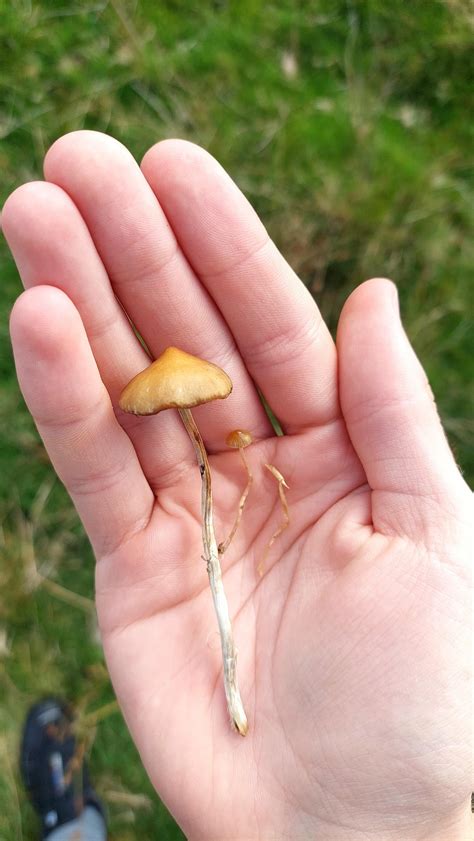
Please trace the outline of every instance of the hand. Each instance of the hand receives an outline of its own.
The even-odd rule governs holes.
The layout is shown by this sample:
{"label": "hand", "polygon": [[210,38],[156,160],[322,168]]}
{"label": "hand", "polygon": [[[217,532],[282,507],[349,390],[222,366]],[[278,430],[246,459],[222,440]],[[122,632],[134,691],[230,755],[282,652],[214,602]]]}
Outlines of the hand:
{"label": "hand", "polygon": [[[100,134],[80,131],[57,140],[45,159],[45,181],[24,185],[9,198],[2,222],[26,289],[12,312],[11,329],[20,386],[58,473],[73,498],[97,554],[97,608],[108,666],[123,712],[154,785],[190,839],[217,841],[268,839],[464,841],[469,823],[467,556],[469,495],[446,442],[427,381],[400,324],[395,287],[386,280],[371,280],[357,288],[343,307],[335,346],[313,300],[275,248],[252,209],[218,164],[201,149],[181,141],[164,141],[147,152],[141,170],[120,143]],[[250,429],[256,441],[247,452],[256,480],[237,536],[223,559],[224,579],[239,656],[240,686],[251,729],[244,740],[231,730],[225,706],[218,635],[201,547],[200,478],[191,445],[175,411],[144,419],[126,416],[116,407],[121,388],[150,361],[125,313],[156,357],[170,343],[218,364],[229,373],[235,386],[230,398],[196,409],[195,416],[212,458],[217,537],[222,540],[232,524],[245,479],[238,455],[224,446],[226,434],[234,428]],[[270,549],[263,578],[255,573],[266,544],[281,519],[276,483],[263,462],[273,463],[288,481],[291,523]],[[275,437],[259,399],[259,387],[283,425],[285,437]]]}

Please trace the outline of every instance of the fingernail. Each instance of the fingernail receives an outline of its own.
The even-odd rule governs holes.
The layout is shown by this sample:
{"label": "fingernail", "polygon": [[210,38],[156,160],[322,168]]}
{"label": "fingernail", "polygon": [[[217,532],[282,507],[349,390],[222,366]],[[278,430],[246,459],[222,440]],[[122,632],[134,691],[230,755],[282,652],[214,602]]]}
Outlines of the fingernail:
{"label": "fingernail", "polygon": [[398,318],[400,318],[400,310],[398,290],[395,284],[392,281],[391,286],[391,301],[393,309]]}

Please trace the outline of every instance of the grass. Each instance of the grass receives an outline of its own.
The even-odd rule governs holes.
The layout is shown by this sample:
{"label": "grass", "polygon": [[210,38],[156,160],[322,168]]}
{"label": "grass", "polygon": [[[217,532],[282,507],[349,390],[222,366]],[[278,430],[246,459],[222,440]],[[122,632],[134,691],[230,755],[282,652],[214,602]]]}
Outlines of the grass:
{"label": "grass", "polygon": [[[372,275],[390,276],[398,283],[406,328],[427,370],[455,454],[468,480],[473,478],[474,458],[469,446],[473,428],[469,390],[473,374],[469,287],[473,251],[468,237],[474,206],[468,166],[473,124],[468,118],[472,78],[472,8],[467,0],[408,3],[404,0],[340,0],[208,2],[98,0],[58,4],[57,0],[13,0],[0,8],[0,47],[3,63],[0,85],[0,130],[1,200],[23,181],[41,177],[42,159],[50,143],[64,132],[86,127],[109,132],[126,144],[138,159],[160,137],[182,136],[206,146],[232,174],[261,214],[272,236],[315,296],[333,330],[343,299],[358,282]],[[89,752],[93,775],[109,809],[112,840],[183,837],[152,791],[113,699],[90,606],[93,590],[93,555],[68,499],[54,475],[17,389],[9,346],[7,319],[21,284],[6,248],[2,243],[0,307],[0,689],[0,836],[7,841],[35,839],[35,818],[23,794],[15,763],[21,721],[28,704],[44,691],[64,692],[86,716],[104,710]]]}

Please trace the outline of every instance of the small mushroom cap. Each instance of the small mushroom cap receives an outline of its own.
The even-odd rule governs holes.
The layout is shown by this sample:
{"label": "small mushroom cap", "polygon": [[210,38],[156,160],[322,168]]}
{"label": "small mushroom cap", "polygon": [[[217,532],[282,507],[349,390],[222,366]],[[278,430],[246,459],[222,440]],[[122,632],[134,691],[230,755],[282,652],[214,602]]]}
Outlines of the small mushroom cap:
{"label": "small mushroom cap", "polygon": [[189,408],[215,400],[226,398],[232,390],[232,382],[226,373],[218,366],[173,347],[169,347],[147,368],[132,379],[121,393],[119,404],[123,411],[138,415],[151,415],[170,408]]}
{"label": "small mushroom cap", "polygon": [[247,431],[243,430],[234,430],[229,433],[226,439],[226,443],[229,447],[238,449],[247,447],[252,443],[253,439],[251,433]]}

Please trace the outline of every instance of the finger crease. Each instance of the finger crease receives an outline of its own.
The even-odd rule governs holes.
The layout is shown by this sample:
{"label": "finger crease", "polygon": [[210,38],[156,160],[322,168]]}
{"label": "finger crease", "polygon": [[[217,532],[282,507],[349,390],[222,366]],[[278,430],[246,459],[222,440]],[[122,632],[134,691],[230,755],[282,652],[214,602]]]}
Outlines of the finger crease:
{"label": "finger crease", "polygon": [[215,280],[226,274],[231,274],[248,262],[260,256],[262,251],[263,251],[269,246],[274,247],[273,243],[268,234],[265,234],[265,239],[250,251],[240,257],[235,261],[226,266],[221,268],[217,271],[209,272],[199,272],[200,276],[205,280]]}
{"label": "finger crease", "polygon": [[[151,253],[144,261],[143,257],[138,263],[138,269],[135,265],[133,271],[119,272],[116,270],[111,270],[112,282],[114,286],[121,286],[151,282],[155,283],[160,276],[181,254],[179,246],[176,242],[174,247],[161,262],[154,260],[154,253],[155,249],[151,247]],[[129,252],[137,244],[135,243],[124,251]],[[147,251],[147,247],[143,247],[142,251]],[[133,255],[135,262],[137,255]]]}
{"label": "finger crease", "polygon": [[[66,412],[58,407],[56,414],[52,415],[39,415],[33,411],[35,422],[38,426],[53,430],[61,430],[76,426],[90,421],[92,417],[103,412],[104,408],[108,409],[110,404],[104,402],[104,396],[108,397],[108,393],[101,392],[100,397],[92,404],[88,407],[83,405],[79,408],[69,408]],[[67,416],[64,416],[65,412]]]}
{"label": "finger crease", "polygon": [[298,361],[317,341],[323,322],[321,315],[319,317],[306,321],[304,325],[296,329],[292,327],[283,328],[279,333],[253,347],[245,347],[243,351],[246,362],[253,367],[261,367],[270,368]]}
{"label": "finger crease", "polygon": [[130,456],[128,455],[119,464],[115,464],[109,468],[102,469],[96,473],[89,472],[86,478],[75,478],[67,481],[68,489],[72,496],[86,496],[104,493],[116,487],[121,481],[126,479],[130,469]]}

